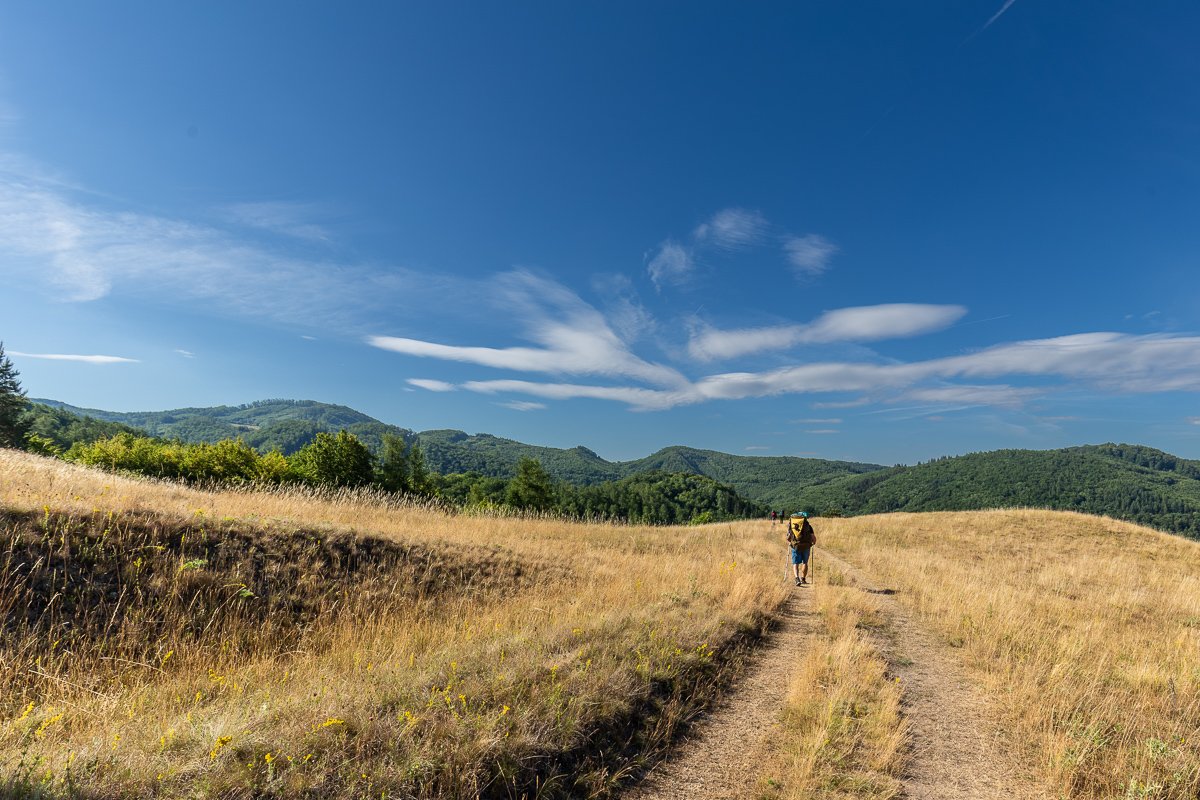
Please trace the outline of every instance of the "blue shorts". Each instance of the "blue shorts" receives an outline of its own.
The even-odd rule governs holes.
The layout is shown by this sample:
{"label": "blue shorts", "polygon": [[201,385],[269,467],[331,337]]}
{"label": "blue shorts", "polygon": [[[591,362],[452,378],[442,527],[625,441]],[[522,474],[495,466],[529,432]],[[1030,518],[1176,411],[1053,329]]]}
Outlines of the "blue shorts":
{"label": "blue shorts", "polygon": [[791,563],[796,565],[803,564],[807,564],[809,560],[811,548],[807,547],[800,548],[795,547],[790,548],[791,558]]}

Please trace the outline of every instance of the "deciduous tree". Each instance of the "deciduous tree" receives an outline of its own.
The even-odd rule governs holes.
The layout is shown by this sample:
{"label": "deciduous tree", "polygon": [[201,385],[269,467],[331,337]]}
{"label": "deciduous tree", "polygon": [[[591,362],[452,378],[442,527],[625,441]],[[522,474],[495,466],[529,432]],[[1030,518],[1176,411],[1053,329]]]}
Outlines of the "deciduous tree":
{"label": "deciduous tree", "polygon": [[352,434],[342,429],[338,434],[318,433],[314,440],[295,454],[292,459],[299,473],[312,482],[340,486],[361,486],[371,482],[374,476],[373,457],[365,445]]}

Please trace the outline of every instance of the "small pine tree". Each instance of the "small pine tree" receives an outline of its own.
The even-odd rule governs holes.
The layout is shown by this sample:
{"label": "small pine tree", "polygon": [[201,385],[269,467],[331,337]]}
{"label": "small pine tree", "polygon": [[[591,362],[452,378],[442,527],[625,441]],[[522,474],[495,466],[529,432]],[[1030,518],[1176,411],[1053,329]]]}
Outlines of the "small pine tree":
{"label": "small pine tree", "polygon": [[546,511],[553,508],[556,500],[553,480],[537,460],[525,457],[518,462],[517,474],[509,483],[506,494],[506,502],[513,507],[525,510]]}
{"label": "small pine tree", "polygon": [[28,404],[25,398],[25,393],[18,380],[19,373],[4,352],[3,343],[0,340],[0,447],[25,448],[25,434],[28,424],[23,417]]}

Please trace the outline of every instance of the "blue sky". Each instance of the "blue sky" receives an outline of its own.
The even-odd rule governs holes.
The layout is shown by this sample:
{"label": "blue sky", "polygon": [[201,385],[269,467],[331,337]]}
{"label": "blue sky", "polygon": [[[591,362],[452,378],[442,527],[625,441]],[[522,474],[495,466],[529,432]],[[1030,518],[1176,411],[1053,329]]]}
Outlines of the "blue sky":
{"label": "blue sky", "polygon": [[451,427],[553,446],[585,445],[612,459],[636,458],[673,443],[746,454],[815,456],[893,464],[979,450],[1130,441],[1200,459],[1200,58],[1197,4],[986,0],[822,3],[203,3],[0,3],[0,335],[30,395],[112,410],[153,410],[299,397],[341,403],[414,430]]}

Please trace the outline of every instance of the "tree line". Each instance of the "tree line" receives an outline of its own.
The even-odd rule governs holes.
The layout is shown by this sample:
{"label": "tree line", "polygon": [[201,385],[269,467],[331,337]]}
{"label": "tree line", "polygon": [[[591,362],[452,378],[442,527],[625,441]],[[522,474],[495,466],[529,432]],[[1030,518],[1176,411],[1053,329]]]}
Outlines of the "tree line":
{"label": "tree line", "polygon": [[17,379],[18,374],[0,345],[0,443],[90,466],[198,484],[295,484],[336,487],[373,487],[389,492],[439,501],[459,508],[540,513],[580,519],[609,520],[645,524],[697,523],[764,515],[766,509],[740,496],[733,488],[703,476],[655,471],[583,487],[554,479],[536,458],[521,457],[511,478],[472,471],[443,475],[431,470],[416,437],[384,432],[375,451],[351,431],[316,432],[307,443],[287,455],[278,448],[261,451],[241,437],[195,442],[158,438],[120,423],[102,421],[27,401]]}

